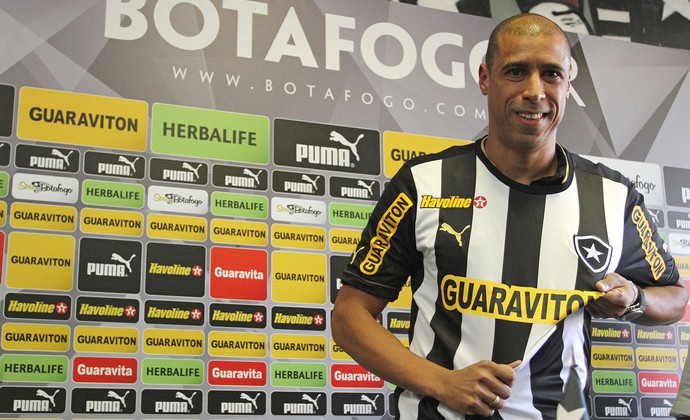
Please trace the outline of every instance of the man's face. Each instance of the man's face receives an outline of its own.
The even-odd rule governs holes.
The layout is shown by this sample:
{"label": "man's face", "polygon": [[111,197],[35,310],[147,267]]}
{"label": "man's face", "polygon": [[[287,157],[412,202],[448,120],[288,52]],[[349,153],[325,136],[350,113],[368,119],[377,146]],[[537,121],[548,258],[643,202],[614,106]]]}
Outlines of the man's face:
{"label": "man's face", "polygon": [[489,111],[489,134],[505,145],[516,150],[526,151],[536,150],[548,143],[555,142],[557,128],[562,118],[570,88],[570,61],[569,50],[565,40],[558,36],[528,36],[505,34],[500,38],[500,47],[495,53],[493,62],[490,70],[483,64],[480,69],[480,88],[483,94],[487,96]]}

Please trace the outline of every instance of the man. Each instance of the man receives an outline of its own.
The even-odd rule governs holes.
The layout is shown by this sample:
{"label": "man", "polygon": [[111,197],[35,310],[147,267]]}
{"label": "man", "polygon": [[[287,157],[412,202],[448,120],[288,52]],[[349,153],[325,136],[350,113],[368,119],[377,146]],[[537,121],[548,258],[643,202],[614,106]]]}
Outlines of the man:
{"label": "man", "polygon": [[[559,27],[542,16],[528,14],[511,17],[497,26],[490,38],[485,63],[479,68],[479,87],[488,100],[489,124],[488,135],[470,145],[454,147],[437,154],[408,161],[391,181],[375,209],[351,261],[341,277],[343,284],[335,304],[332,323],[334,340],[360,364],[396,386],[397,415],[405,419],[464,419],[475,415],[506,419],[554,418],[570,368],[576,365],[580,383],[587,384],[590,316],[621,318],[643,324],[670,324],[682,318],[688,297],[672,261],[648,216],[641,197],[632,184],[616,172],[570,153],[556,143],[556,135],[570,90],[570,50],[567,38]],[[374,320],[409,280],[412,292],[410,350]]]}

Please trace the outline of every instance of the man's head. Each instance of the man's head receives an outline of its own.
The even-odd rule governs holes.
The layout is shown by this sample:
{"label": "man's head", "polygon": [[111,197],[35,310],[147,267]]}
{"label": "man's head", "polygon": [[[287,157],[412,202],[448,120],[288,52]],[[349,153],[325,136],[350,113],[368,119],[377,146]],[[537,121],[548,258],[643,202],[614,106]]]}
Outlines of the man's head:
{"label": "man's head", "polygon": [[556,24],[544,17],[533,14],[523,14],[509,18],[498,25],[491,35],[486,56],[486,64],[481,65],[479,71],[479,85],[483,94],[487,96],[489,116],[489,137],[492,142],[494,138],[510,149],[523,152],[532,152],[545,146],[552,147],[556,139],[556,132],[565,111],[565,104],[570,92],[571,51],[567,37]]}

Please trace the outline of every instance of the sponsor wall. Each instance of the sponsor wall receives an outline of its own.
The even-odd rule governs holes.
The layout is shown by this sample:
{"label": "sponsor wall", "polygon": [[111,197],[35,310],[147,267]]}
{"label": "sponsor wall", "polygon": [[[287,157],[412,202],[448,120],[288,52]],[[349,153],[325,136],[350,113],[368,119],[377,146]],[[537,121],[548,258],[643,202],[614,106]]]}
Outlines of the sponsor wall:
{"label": "sponsor wall", "polygon": [[[486,104],[476,85],[476,71],[495,20],[383,1],[92,1],[61,3],[6,1],[0,11],[0,221],[2,324],[0,367],[0,416],[165,418],[176,414],[198,417],[390,417],[392,386],[355,364],[330,338],[330,312],[340,284],[338,278],[386,182],[406,159],[476,139],[486,128]],[[567,148],[613,166],[635,182],[678,262],[685,282],[690,278],[690,174],[686,111],[690,105],[690,53],[571,33],[576,72],[560,139]],[[690,342],[689,318],[670,327],[645,327],[605,319],[594,323],[590,407],[593,418],[667,418]],[[382,315],[381,323],[407,344],[411,292],[407,287]]]}

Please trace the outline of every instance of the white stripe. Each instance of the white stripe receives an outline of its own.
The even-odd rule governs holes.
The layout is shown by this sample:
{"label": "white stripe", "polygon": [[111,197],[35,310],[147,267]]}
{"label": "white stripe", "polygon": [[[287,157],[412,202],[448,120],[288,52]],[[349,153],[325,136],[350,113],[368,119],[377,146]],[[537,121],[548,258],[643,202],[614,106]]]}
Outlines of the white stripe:
{"label": "white stripe", "polygon": [[623,23],[630,23],[630,13],[627,11],[622,11],[606,9],[597,8],[597,13],[599,20],[604,21],[616,22]]}
{"label": "white stripe", "polygon": [[587,361],[583,351],[584,347],[584,337],[581,332],[584,324],[584,309],[582,309],[567,317],[564,323],[563,343],[564,347],[562,358],[562,368],[560,376],[564,383],[563,388],[564,391],[570,374],[570,368],[573,363],[573,355],[575,358],[576,369],[581,385],[585,383],[587,379]]}
{"label": "white stripe", "polygon": [[604,203],[604,208],[607,221],[607,231],[609,240],[609,244],[612,248],[612,252],[611,261],[609,265],[608,272],[613,272],[617,269],[620,262],[622,252],[624,231],[624,218],[627,193],[627,187],[620,183],[603,178],[603,189],[604,197],[607,197]]}
{"label": "white stripe", "polygon": [[[431,328],[431,320],[435,311],[435,303],[438,296],[437,277],[437,270],[434,247],[437,233],[439,210],[418,208],[415,230],[416,239],[418,250],[424,253],[424,261],[429,263],[424,265],[424,279],[412,298],[416,302],[419,309],[414,327],[414,337],[409,350],[425,358],[431,350],[434,342],[434,334]],[[418,193],[417,202],[421,200],[421,194],[441,196],[441,159],[429,162],[412,167],[412,173]],[[423,396],[409,391],[405,391],[401,394],[398,406],[398,411],[401,419],[418,419],[418,405]]]}

